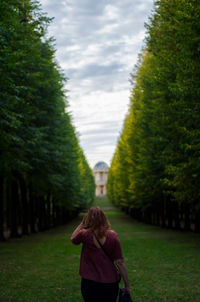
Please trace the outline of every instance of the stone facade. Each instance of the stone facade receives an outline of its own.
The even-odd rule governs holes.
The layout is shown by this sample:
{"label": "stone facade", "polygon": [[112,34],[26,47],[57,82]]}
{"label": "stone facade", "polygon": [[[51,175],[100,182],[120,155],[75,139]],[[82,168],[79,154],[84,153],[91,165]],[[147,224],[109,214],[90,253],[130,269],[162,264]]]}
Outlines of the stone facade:
{"label": "stone facade", "polygon": [[96,196],[103,196],[107,195],[107,183],[108,169],[109,169],[108,165],[104,162],[99,162],[94,166],[93,171],[95,179],[96,187]]}

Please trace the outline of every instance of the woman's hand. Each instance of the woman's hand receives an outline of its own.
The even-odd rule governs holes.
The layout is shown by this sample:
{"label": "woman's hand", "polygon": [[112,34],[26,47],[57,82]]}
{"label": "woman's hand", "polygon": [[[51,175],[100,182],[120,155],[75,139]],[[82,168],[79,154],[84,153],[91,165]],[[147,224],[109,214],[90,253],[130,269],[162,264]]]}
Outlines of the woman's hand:
{"label": "woman's hand", "polygon": [[130,290],[129,286],[125,286],[122,290],[122,296],[127,295],[127,294],[130,295]]}
{"label": "woman's hand", "polygon": [[129,294],[130,296],[130,288],[129,287],[125,287],[124,294]]}
{"label": "woman's hand", "polygon": [[78,227],[81,229],[83,228],[83,222],[81,222]]}
{"label": "woman's hand", "polygon": [[75,238],[73,237],[77,237],[76,236],[79,232],[80,230],[84,228],[83,225],[82,221],[78,226],[73,233],[71,237],[71,241],[72,240]]}

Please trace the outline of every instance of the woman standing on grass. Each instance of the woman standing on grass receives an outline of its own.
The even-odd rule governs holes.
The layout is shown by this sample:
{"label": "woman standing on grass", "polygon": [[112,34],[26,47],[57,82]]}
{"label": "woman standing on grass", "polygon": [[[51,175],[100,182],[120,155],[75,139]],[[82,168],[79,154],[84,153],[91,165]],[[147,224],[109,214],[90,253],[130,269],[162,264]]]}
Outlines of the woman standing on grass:
{"label": "woman standing on grass", "polygon": [[81,287],[81,291],[85,302],[116,302],[119,290],[119,275],[113,262],[114,260],[119,268],[120,273],[125,283],[125,293],[131,294],[130,293],[128,278],[125,264],[122,255],[121,245],[116,233],[110,229],[110,225],[103,211],[98,207],[94,207],[89,209],[88,213],[84,217],[80,225],[76,228],[71,237],[72,244],[83,244],[80,263],[80,274],[82,278]]}

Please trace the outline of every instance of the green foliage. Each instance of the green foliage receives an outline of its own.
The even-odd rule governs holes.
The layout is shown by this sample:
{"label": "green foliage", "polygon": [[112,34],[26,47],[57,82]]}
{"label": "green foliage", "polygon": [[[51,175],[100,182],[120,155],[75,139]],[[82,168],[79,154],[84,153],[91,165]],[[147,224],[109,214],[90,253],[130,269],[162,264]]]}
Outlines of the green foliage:
{"label": "green foliage", "polygon": [[[22,178],[26,184],[26,189],[21,187],[16,191],[20,192],[18,198],[20,203],[29,203],[28,198],[24,202],[22,195],[27,196],[26,190],[30,191],[35,200],[31,200],[35,204],[38,199],[45,204],[46,196],[50,196],[52,208],[56,206],[63,207],[69,211],[78,211],[92,202],[94,197],[94,181],[91,170],[79,145],[75,130],[72,124],[70,115],[67,111],[68,104],[64,87],[66,80],[55,59],[54,39],[46,39],[46,29],[51,19],[41,12],[40,6],[37,1],[27,0],[22,1],[4,0],[0,3],[1,14],[0,19],[0,71],[1,75],[0,88],[0,138],[1,142],[0,173],[2,181],[6,183],[7,189],[12,191],[12,184],[13,180],[18,186]],[[0,192],[4,197],[3,209],[8,213],[13,206],[7,202],[8,193]],[[9,224],[7,214],[4,213],[3,223]],[[0,205],[0,215],[3,210]],[[49,206],[44,205],[44,210]],[[33,207],[33,212],[37,210]]]}
{"label": "green foliage", "polygon": [[200,151],[200,106],[199,99],[200,93],[199,76],[200,65],[199,56],[200,42],[199,35],[200,25],[199,21],[200,5],[197,1],[189,1],[161,0],[155,2],[155,10],[147,25],[146,47],[141,56],[135,74],[131,76],[134,84],[131,96],[131,104],[115,153],[109,174],[108,188],[110,197],[116,203],[117,196],[119,196],[119,204],[144,211],[148,209],[159,212],[164,211],[165,216],[168,209],[168,203],[171,202],[179,207],[180,211],[187,208],[185,215],[191,216],[195,213],[198,217],[200,189],[199,185],[200,177],[199,161]]}

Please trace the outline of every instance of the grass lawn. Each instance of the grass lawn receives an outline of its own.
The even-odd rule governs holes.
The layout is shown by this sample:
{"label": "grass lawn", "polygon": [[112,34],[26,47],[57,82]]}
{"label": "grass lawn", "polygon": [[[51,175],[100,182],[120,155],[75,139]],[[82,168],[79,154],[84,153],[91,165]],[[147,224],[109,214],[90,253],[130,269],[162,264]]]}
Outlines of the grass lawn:
{"label": "grass lawn", "polygon": [[[131,286],[133,301],[138,302],[200,302],[200,234],[187,233],[162,229],[158,227],[146,225],[133,220],[113,207],[105,198],[99,198],[95,202],[104,209],[110,221],[112,227],[119,235],[127,268]],[[80,278],[78,273],[80,257],[81,246],[75,246],[71,244],[70,239],[71,234],[74,229],[80,222],[82,214],[65,226],[58,227],[52,230],[17,239],[12,239],[6,242],[0,242],[0,302],[65,302],[82,302],[80,290]]]}

